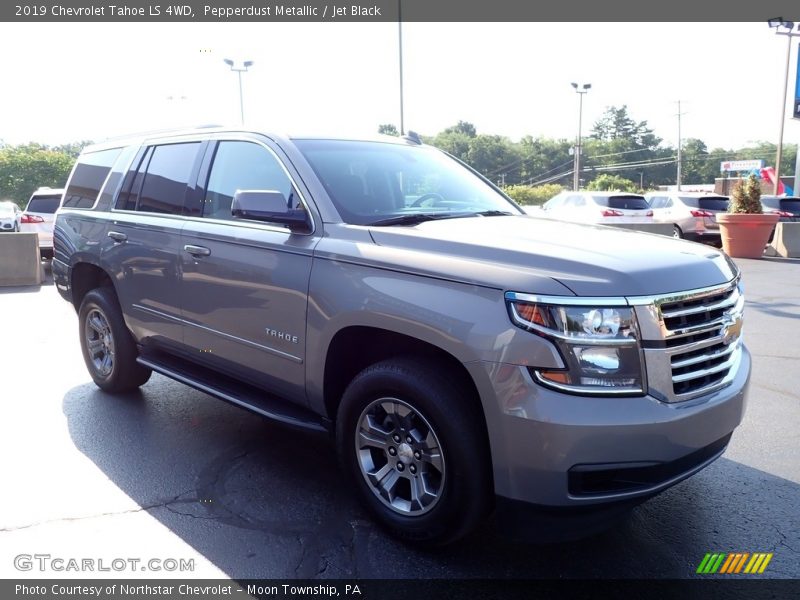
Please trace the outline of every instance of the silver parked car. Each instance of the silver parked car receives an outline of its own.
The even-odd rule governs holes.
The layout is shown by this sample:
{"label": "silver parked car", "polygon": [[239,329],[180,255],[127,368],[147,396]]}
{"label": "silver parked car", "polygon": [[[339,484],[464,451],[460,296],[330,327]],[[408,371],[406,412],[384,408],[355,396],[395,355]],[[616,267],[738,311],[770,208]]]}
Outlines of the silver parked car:
{"label": "silver parked car", "polygon": [[10,201],[0,201],[0,231],[5,232],[16,232],[20,231],[20,225],[22,213],[17,205]]}
{"label": "silver parked car", "polygon": [[[502,530],[540,534],[531,515],[580,517],[582,535],[613,524],[609,518],[703,469],[721,455],[744,414],[751,360],[741,337],[744,300],[737,266],[721,252],[666,237],[528,216],[488,180],[416,136],[357,139],[284,136],[257,130],[204,128],[114,140],[82,150],[56,218],[53,275],[58,292],[75,307],[79,322],[77,346],[96,385],[114,395],[144,387],[140,399],[149,398],[146,382],[154,371],[270,419],[304,429],[330,433],[350,487],[383,526],[408,541],[443,544],[468,534],[494,510]],[[643,210],[641,195],[597,194],[605,211]]]}
{"label": "silver parked car", "polygon": [[716,213],[727,212],[729,200],[727,196],[697,192],[653,192],[645,195],[653,211],[653,217],[656,222],[673,224],[673,236],[699,242],[706,242],[719,245],[721,241],[719,226],[716,220]]}
{"label": "silver parked car", "polygon": [[643,195],[621,192],[591,191],[563,191],[546,202],[542,207],[544,216],[565,221],[598,224],[603,225],[645,223],[652,222],[653,213]]}

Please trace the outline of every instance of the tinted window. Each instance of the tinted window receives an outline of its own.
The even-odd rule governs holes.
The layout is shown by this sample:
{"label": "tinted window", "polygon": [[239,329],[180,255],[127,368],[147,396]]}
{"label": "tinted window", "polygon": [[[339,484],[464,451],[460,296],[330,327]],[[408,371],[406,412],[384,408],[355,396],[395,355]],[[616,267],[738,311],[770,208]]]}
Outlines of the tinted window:
{"label": "tinted window", "polygon": [[94,204],[105,181],[121,149],[117,148],[88,154],[81,157],[73,173],[64,197],[63,206],[73,208],[91,208]]}
{"label": "tinted window", "polygon": [[296,140],[296,144],[311,165],[343,219],[348,223],[367,224],[398,216],[435,213],[442,218],[449,215],[462,216],[488,211],[500,211],[512,214],[523,214],[513,204],[478,176],[445,154],[431,147],[378,142],[326,140]]}
{"label": "tinted window", "polygon": [[762,196],[761,201],[767,207],[774,210],[779,210],[792,213],[796,215],[800,214],[800,198],[790,197],[782,198]]}
{"label": "tinted window", "polygon": [[699,198],[698,203],[699,208],[710,211],[727,211],[729,202],[728,198],[724,197],[705,197],[703,198]]}
{"label": "tinted window", "polygon": [[188,182],[200,144],[199,142],[180,144],[170,144],[155,147],[147,167],[137,205],[135,210],[149,212],[169,214],[182,214],[184,200]]}
{"label": "tinted window", "polygon": [[643,196],[631,195],[615,195],[617,196],[601,197],[595,196],[595,200],[599,205],[608,207],[612,209],[625,210],[634,210],[649,209],[650,207]]}
{"label": "tinted window", "polygon": [[281,192],[288,202],[293,192],[292,183],[273,154],[263,147],[255,143],[235,141],[222,141],[217,148],[209,177],[203,209],[203,217],[222,219],[232,219],[231,208],[233,197],[237,190],[268,190]]}
{"label": "tinted window", "polygon": [[127,174],[124,182],[122,191],[119,196],[116,205],[116,209],[131,210],[135,210],[144,177],[146,169],[153,151],[151,146],[143,155],[138,157],[134,162]]}
{"label": "tinted window", "polygon": [[796,198],[792,198],[790,199],[782,199],[780,202],[780,210],[792,213],[796,215],[800,215],[800,199]]}
{"label": "tinted window", "polygon": [[26,211],[34,213],[47,213],[51,214],[55,213],[59,206],[61,201],[61,194],[55,195],[37,195],[31,198]]}

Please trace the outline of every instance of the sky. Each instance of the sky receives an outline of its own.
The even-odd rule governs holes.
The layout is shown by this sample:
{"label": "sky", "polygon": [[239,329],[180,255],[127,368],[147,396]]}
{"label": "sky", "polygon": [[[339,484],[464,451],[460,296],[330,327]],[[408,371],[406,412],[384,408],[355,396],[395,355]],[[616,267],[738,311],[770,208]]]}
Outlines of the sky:
{"label": "sky", "polygon": [[[381,123],[399,124],[398,27],[396,23],[0,23],[0,140],[8,144],[36,142],[52,145],[81,140],[100,140],[130,133],[213,123],[239,125],[239,78],[222,60],[255,61],[250,70],[242,75],[246,124],[286,133],[374,134]],[[609,106],[627,105],[631,118],[646,122],[669,145],[678,143],[678,100],[682,105],[681,137],[701,138],[709,148],[737,148],[762,139],[777,144],[787,45],[786,36],[776,36],[765,23],[403,23],[405,128],[430,136],[461,120],[472,122],[480,133],[497,134],[517,140],[526,135],[574,139],[578,128],[578,97],[569,83],[592,83],[583,103],[583,135]],[[800,123],[790,118],[791,101],[787,104],[784,143],[800,143]],[[789,77],[789,97],[794,97],[798,37],[794,39]]]}

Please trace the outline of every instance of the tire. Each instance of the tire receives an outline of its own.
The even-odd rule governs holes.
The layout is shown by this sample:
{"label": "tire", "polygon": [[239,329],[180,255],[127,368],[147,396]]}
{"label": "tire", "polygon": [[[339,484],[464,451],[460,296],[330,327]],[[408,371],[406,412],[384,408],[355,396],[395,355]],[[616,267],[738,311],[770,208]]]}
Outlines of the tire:
{"label": "tire", "polygon": [[683,233],[679,226],[677,225],[673,225],[673,237],[677,239],[683,239],[684,237]]}
{"label": "tire", "polygon": [[133,391],[145,383],[151,377],[151,370],[141,366],[136,361],[138,351],[135,343],[124,322],[117,298],[111,287],[101,287],[88,292],[84,298],[79,310],[79,337],[84,360],[91,376],[97,386],[108,393],[121,393]]}
{"label": "tire", "polygon": [[20,232],[20,225],[17,223],[15,223],[13,231],[16,232]]}
{"label": "tire", "polygon": [[470,397],[470,393],[446,377],[446,372],[413,358],[399,358],[378,363],[367,368],[354,378],[345,391],[337,414],[336,443],[342,468],[357,490],[360,498],[381,524],[398,538],[426,545],[444,545],[466,535],[479,525],[491,510],[493,493],[488,442],[481,409]]}

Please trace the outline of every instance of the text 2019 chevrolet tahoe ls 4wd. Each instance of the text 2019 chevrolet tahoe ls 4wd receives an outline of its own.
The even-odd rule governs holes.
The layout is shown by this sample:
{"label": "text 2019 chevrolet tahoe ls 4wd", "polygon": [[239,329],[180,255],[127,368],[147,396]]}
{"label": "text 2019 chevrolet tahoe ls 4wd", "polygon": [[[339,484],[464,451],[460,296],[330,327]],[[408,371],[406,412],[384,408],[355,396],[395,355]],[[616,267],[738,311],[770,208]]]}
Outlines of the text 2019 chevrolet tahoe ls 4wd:
{"label": "text 2019 chevrolet tahoe ls 4wd", "polygon": [[640,501],[691,475],[720,456],[743,415],[751,361],[740,336],[744,301],[737,268],[724,254],[701,245],[658,236],[528,217],[492,184],[455,159],[412,138],[358,140],[288,137],[244,130],[200,129],[109,142],[84,149],[72,173],[55,227],[54,283],[78,311],[81,348],[91,377],[104,391],[123,392],[145,384],[153,370],[278,421],[333,433],[342,464],[359,495],[380,522],[405,539],[442,544],[466,534],[494,509],[500,521],[519,519],[531,508],[590,514]]}

